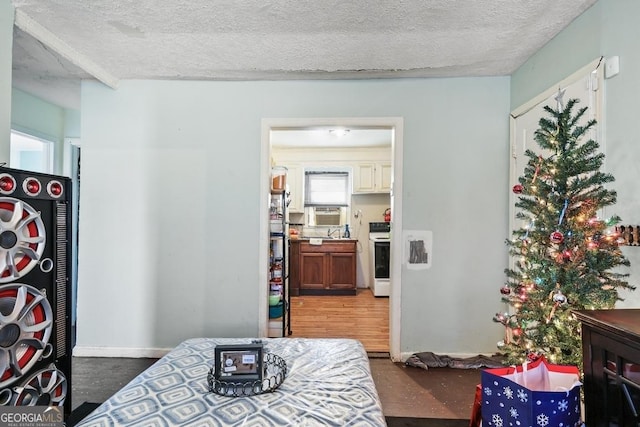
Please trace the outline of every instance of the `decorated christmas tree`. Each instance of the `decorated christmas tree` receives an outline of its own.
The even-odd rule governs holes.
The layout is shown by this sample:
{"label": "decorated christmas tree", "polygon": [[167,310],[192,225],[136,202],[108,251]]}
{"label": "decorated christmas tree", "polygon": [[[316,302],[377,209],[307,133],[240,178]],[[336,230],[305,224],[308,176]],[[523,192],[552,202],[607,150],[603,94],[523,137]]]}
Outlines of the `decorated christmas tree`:
{"label": "decorated christmas tree", "polygon": [[495,315],[494,320],[505,325],[505,339],[497,344],[507,364],[519,364],[543,354],[552,363],[582,366],[580,324],[572,314],[572,310],[599,309],[611,309],[620,298],[618,290],[634,288],[624,280],[629,276],[618,267],[630,265],[619,248],[619,237],[614,226],[621,220],[616,215],[601,219],[603,209],[616,203],[616,192],[604,186],[614,181],[613,176],[600,171],[605,156],[598,151],[599,146],[588,134],[597,122],[583,118],[587,108],[573,109],[579,101],[572,99],[563,106],[561,91],[557,98],[557,109],[545,106],[548,117],[541,118],[534,137],[543,154],[537,154],[530,150],[525,152],[528,161],[523,174],[512,190],[518,195],[516,218],[522,221],[523,226],[513,231],[512,239],[507,241],[510,255],[514,258],[513,268],[506,269],[507,282],[500,290],[504,302],[508,304],[508,311]]}

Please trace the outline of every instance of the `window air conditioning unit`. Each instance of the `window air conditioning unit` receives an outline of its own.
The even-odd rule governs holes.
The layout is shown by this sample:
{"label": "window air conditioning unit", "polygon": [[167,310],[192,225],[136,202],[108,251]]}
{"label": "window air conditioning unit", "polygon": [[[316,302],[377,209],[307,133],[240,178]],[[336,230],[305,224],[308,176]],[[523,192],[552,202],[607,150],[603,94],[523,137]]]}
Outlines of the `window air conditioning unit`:
{"label": "window air conditioning unit", "polygon": [[315,207],[315,224],[318,226],[339,226],[341,223],[341,208],[337,207]]}

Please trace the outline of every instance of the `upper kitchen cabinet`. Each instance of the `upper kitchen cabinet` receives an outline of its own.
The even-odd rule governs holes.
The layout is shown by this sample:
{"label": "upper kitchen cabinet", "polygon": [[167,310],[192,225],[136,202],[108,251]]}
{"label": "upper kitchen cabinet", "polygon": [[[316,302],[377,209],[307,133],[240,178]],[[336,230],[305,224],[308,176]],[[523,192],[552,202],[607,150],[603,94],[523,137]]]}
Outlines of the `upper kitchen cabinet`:
{"label": "upper kitchen cabinet", "polygon": [[290,202],[287,210],[291,213],[304,213],[303,185],[303,181],[304,177],[303,172],[303,168],[300,164],[290,163],[286,163],[287,171],[287,183]]}
{"label": "upper kitchen cabinet", "polygon": [[316,147],[304,148],[296,147],[286,148],[274,146],[271,153],[273,165],[283,166],[287,168],[287,183],[290,196],[289,213],[304,213],[304,189],[305,170],[351,170],[352,190],[354,194],[379,193],[390,193],[392,177],[391,147],[335,148],[322,148]]}
{"label": "upper kitchen cabinet", "polygon": [[355,165],[353,176],[353,194],[374,193],[388,193],[391,191],[392,171],[392,162],[384,161],[382,162],[362,162]]}

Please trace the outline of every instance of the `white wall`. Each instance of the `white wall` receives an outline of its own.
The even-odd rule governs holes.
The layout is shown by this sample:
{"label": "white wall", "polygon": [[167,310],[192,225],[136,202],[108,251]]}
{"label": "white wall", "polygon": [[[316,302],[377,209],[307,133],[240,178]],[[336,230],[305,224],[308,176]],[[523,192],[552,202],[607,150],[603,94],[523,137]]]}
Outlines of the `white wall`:
{"label": "white wall", "polygon": [[[637,24],[637,19],[640,15],[640,2],[633,0],[600,0],[524,64],[512,77],[511,96],[513,109],[600,56],[620,56],[620,73],[604,82],[604,119],[599,125],[603,130],[603,139],[599,141],[606,156],[604,169],[615,177],[616,181],[608,186],[617,191],[617,204],[607,209],[606,216],[617,214],[622,218],[622,224],[640,225],[640,170],[637,160],[640,156],[640,130],[637,125],[640,109],[637,98],[640,91],[640,53],[637,42],[640,38],[640,29]],[[622,247],[623,252],[631,262],[631,268],[619,270],[630,274],[629,283],[640,287],[640,247]],[[622,291],[621,296],[626,300],[616,305],[620,308],[640,307],[640,291]]]}
{"label": "white wall", "polygon": [[434,231],[433,268],[422,272],[402,272],[402,352],[427,351],[454,353],[493,352],[502,330],[491,319],[500,306],[497,290],[502,284],[507,258],[504,240],[508,235],[507,212],[509,77],[348,81],[231,82],[122,81],[117,92],[94,82],[83,82],[81,119],[83,144],[80,222],[78,347],[109,347],[136,349],[172,347],[185,338],[197,336],[253,336],[258,334],[258,287],[258,265],[261,120],[276,117],[404,117],[403,223],[407,229],[425,229]]}

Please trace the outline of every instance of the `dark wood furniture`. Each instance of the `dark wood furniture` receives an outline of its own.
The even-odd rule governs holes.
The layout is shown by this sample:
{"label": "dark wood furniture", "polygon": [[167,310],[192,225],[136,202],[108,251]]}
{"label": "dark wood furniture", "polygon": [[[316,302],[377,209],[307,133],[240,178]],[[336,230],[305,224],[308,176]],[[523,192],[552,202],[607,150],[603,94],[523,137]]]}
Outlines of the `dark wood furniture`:
{"label": "dark wood furniture", "polygon": [[575,315],[582,323],[582,332],[585,404],[585,422],[588,427],[614,427],[640,426],[640,309],[615,309],[613,310],[592,310],[576,311]]}
{"label": "dark wood furniture", "polygon": [[357,240],[342,239],[338,240],[325,240],[319,245],[311,245],[308,240],[290,240],[290,290],[292,296],[305,295],[356,295],[356,252]]}

